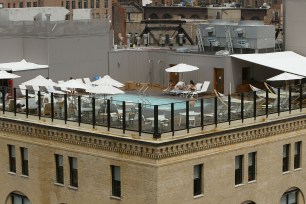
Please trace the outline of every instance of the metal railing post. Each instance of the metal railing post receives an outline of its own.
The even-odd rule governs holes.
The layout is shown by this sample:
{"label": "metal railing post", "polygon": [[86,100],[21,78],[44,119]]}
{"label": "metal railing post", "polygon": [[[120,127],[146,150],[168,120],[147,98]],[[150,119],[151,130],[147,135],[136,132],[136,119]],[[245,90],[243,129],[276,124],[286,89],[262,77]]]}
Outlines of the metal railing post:
{"label": "metal railing post", "polygon": [[29,111],[29,101],[28,98],[29,100],[28,90],[27,88],[26,91],[26,116],[28,119]]}
{"label": "metal railing post", "polygon": [[302,88],[302,84],[301,82],[299,89],[300,87],[299,93],[300,91],[300,111],[302,111],[303,105],[302,107],[303,103],[303,99],[302,96],[303,98]]}
{"label": "metal railing post", "polygon": [[291,108],[292,104],[292,88],[293,87],[289,86],[289,114],[291,114],[292,106]]}
{"label": "metal railing post", "polygon": [[159,129],[158,124],[159,123],[158,116],[158,105],[154,105],[154,127],[153,138],[157,139],[161,137],[161,133],[159,133]]}
{"label": "metal railing post", "polygon": [[65,94],[64,97],[64,119],[66,125],[67,123],[67,94]]}
{"label": "metal railing post", "polygon": [[244,121],[244,93],[241,93],[241,118],[243,124]]}
{"label": "metal railing post", "polygon": [[81,121],[81,96],[78,96],[78,124],[80,127]]}
{"label": "metal railing post", "polygon": [[122,120],[123,130],[123,134],[125,134],[126,126],[126,105],[124,100],[122,103],[122,118],[123,116]]}
{"label": "metal railing post", "polygon": [[278,117],[280,114],[280,104],[281,106],[280,101],[281,103],[280,98],[280,89],[278,86],[277,91],[278,89],[277,96],[277,101],[278,99],[277,103],[277,107]]}
{"label": "metal railing post", "polygon": [[138,103],[138,126],[139,136],[141,136],[142,130],[142,119],[143,121],[142,114],[142,104],[140,103]]}
{"label": "metal railing post", "polygon": [[253,114],[254,120],[256,120],[257,114],[257,106],[256,95],[256,91],[254,91],[253,94]]}
{"label": "metal railing post", "polygon": [[111,118],[110,111],[110,101],[111,100],[107,99],[107,127],[109,132],[110,128]]}
{"label": "metal railing post", "polygon": [[189,128],[190,130],[189,123],[189,102],[187,99],[186,104],[186,125],[187,133],[189,133]]}
{"label": "metal railing post", "polygon": [[201,120],[200,118],[201,122],[201,130],[205,129],[204,128],[204,100],[202,97],[200,101],[201,115]]}
{"label": "metal railing post", "polygon": [[265,97],[266,101],[265,108],[266,114],[266,118],[268,118],[268,113],[269,115],[268,110],[269,96],[268,90],[266,88],[266,99]]}
{"label": "metal railing post", "polygon": [[174,136],[174,131],[175,133],[174,126],[174,103],[171,103],[171,126],[172,136]]}
{"label": "metal railing post", "polygon": [[13,90],[14,94],[13,92],[14,96],[12,97],[14,97],[13,101],[14,99],[14,114],[16,117],[16,114],[17,110],[16,112],[17,107],[16,100],[17,102],[16,89],[15,87]]}
{"label": "metal railing post", "polygon": [[214,119],[215,127],[217,127],[218,120],[217,109],[217,97],[218,96],[214,97]]}
{"label": "metal railing post", "polygon": [[39,90],[37,94],[38,94],[38,115],[40,121],[41,118],[41,94]]}
{"label": "metal railing post", "polygon": [[54,95],[52,91],[51,93],[51,119],[52,123],[54,119]]}
{"label": "metal railing post", "polygon": [[230,126],[231,122],[231,94],[229,94],[228,97],[228,105],[227,103],[228,107],[228,122]]}
{"label": "metal railing post", "polygon": [[92,97],[92,125],[94,130],[96,122],[95,107],[95,99],[96,98]]}

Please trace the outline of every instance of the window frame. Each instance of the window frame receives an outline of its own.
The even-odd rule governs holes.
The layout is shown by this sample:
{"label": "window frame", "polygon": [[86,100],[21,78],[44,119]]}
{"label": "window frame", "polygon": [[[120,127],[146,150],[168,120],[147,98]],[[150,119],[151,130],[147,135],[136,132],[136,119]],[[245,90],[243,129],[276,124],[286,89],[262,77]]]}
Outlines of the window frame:
{"label": "window frame", "polygon": [[[64,160],[63,155],[57,154],[55,154],[55,158],[56,170],[56,183],[63,184],[64,184]],[[62,160],[62,165],[60,165],[60,157]]]}
{"label": "window frame", "polygon": [[256,175],[257,171],[256,173],[257,159],[257,152],[250,152],[252,153],[248,153],[248,182],[253,181],[257,180],[256,179]]}
{"label": "window frame", "polygon": [[[121,198],[121,170],[120,166],[111,165],[111,171],[112,187],[112,196],[116,197]],[[119,180],[116,180],[116,171],[117,170],[120,172],[118,173],[117,173],[119,176]]]}
{"label": "window frame", "polygon": [[[75,187],[78,188],[78,165],[77,158],[73,157],[69,157],[70,177],[70,185],[71,187]],[[75,163],[76,168],[74,168],[74,161],[77,163]]]}
{"label": "window frame", "polygon": [[29,158],[28,148],[22,147],[20,147],[21,159],[21,171],[22,175],[27,176],[29,176],[29,160],[28,156]]}
{"label": "window frame", "polygon": [[[9,157],[9,172],[16,173],[16,150],[15,145],[8,145]],[[12,153],[12,150],[15,150],[13,151],[14,155],[13,157]]]}
{"label": "window frame", "polygon": [[290,171],[290,144],[287,144],[283,145],[283,154],[282,159],[283,160],[282,163],[283,161],[282,165],[283,163],[282,168],[282,172],[286,172]]}
{"label": "window frame", "polygon": [[[238,155],[236,156],[235,157],[235,185],[238,185],[243,184],[244,181],[243,176],[243,168],[244,170],[243,165],[244,155]],[[237,158],[238,160],[238,169],[237,166]]]}
{"label": "window frame", "polygon": [[294,145],[294,169],[298,169],[301,168],[301,155],[302,141],[297,141],[299,142],[295,142]]}
{"label": "window frame", "polygon": [[[198,196],[203,194],[203,164],[197,164],[199,165],[194,165],[194,169],[193,167],[194,172],[194,176],[193,180],[194,186],[193,194],[194,196]],[[198,175],[196,175],[196,168],[199,168],[197,169]]]}

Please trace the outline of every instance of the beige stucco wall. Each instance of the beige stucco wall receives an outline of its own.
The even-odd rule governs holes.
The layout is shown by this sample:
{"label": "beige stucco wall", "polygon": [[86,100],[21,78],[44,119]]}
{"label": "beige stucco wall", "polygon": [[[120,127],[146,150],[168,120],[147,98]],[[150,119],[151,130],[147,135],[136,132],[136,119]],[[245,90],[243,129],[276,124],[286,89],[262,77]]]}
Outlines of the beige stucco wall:
{"label": "beige stucco wall", "polygon": [[[274,129],[273,133],[262,138],[263,133],[271,131],[270,127],[262,131],[256,131],[240,134],[236,132],[229,136],[221,137],[209,137],[200,141],[195,139],[193,143],[178,142],[170,145],[180,150],[186,150],[184,154],[180,153],[167,157],[161,157],[173,149],[154,150],[143,144],[126,145],[124,141],[109,142],[107,138],[95,138],[99,141],[94,144],[108,144],[110,150],[100,149],[98,145],[85,145],[92,143],[93,139],[90,135],[78,138],[75,133],[59,135],[53,135],[54,128],[50,128],[50,135],[42,137],[14,133],[15,125],[11,127],[12,132],[3,132],[0,136],[0,165],[2,169],[0,173],[1,189],[0,194],[0,203],[4,203],[9,193],[15,191],[21,191],[31,200],[32,204],[77,203],[132,203],[141,204],[146,203],[150,204],[221,203],[227,203],[240,204],[248,199],[258,203],[278,203],[284,192],[293,187],[298,187],[304,194],[306,190],[305,175],[305,163],[303,159],[305,155],[305,129],[299,129],[294,132],[286,131],[294,126],[285,124],[278,127],[283,129]],[[111,197],[111,178],[110,165],[116,165],[121,167],[122,196],[120,200]],[[204,164],[203,177],[203,196],[193,197],[193,167],[198,164]],[[68,156],[78,158],[79,188],[75,189],[69,187],[69,167]],[[235,156],[244,154],[244,185],[234,186]],[[62,154],[64,158],[64,172],[65,182],[63,186],[55,184],[55,169],[54,154]],[[248,153],[257,151],[257,178],[255,182],[247,183],[247,175]],[[26,147],[29,151],[29,177],[21,177],[20,156],[19,147]],[[8,151],[7,144],[16,145],[16,155],[17,171],[15,175],[8,173]],[[302,169],[293,170],[294,142],[302,141]],[[284,144],[291,144],[290,159],[290,171],[282,174],[282,156]],[[190,151],[203,143],[218,144],[222,139],[226,145],[218,145],[198,151]],[[134,152],[145,152],[149,155],[161,155],[160,159],[150,157],[133,155],[128,153],[130,150]],[[122,151],[114,151],[115,147],[121,148],[121,144],[126,149],[126,153]],[[242,139],[238,142],[230,142],[242,137],[251,138],[252,135],[253,140]],[[37,126],[35,135],[44,135]],[[297,127],[305,123],[294,123]],[[19,131],[23,131],[22,124]],[[134,143],[130,140],[130,144]]]}

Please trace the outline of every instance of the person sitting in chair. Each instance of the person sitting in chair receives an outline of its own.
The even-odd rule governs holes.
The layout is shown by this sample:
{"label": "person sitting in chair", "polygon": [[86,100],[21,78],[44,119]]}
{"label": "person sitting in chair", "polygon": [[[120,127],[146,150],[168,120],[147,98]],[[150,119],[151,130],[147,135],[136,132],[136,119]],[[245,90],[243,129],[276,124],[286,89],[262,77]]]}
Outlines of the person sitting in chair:
{"label": "person sitting in chair", "polygon": [[190,84],[188,85],[188,89],[191,91],[195,91],[196,89],[196,87],[193,81],[194,80],[190,80]]}
{"label": "person sitting in chair", "polygon": [[169,80],[168,87],[167,88],[163,90],[163,94],[167,94],[165,93],[169,94],[171,90],[172,90],[176,87],[174,87],[174,82],[173,84],[172,80]]}

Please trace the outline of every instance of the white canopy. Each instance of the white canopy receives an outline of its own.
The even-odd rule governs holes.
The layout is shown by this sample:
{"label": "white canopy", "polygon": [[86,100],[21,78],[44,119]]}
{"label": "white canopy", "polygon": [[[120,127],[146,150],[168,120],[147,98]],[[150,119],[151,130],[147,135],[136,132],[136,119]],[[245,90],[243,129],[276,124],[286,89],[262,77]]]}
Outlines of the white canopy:
{"label": "white canopy", "polygon": [[50,67],[47,65],[41,65],[29,62],[28,62],[24,59],[19,62],[1,63],[0,64],[0,70],[13,71],[13,72],[18,71],[30,70],[35,69],[41,69]]}
{"label": "white canopy", "polygon": [[284,52],[265,53],[263,54],[237,54],[231,55],[232,57],[243,60],[247,61],[261,65],[279,70],[303,76],[306,76],[306,57],[300,55],[291,51],[286,51]]}
{"label": "white canopy", "polygon": [[15,74],[9,73],[6,71],[1,70],[0,73],[0,79],[10,79],[19,78],[20,76]]}
{"label": "white canopy", "polygon": [[168,72],[188,72],[198,70],[199,68],[195,66],[189,65],[183,63],[179,63],[181,64],[178,64],[169,68],[165,69],[167,73]]}
{"label": "white canopy", "polygon": [[271,78],[267,79],[267,81],[281,81],[294,80],[298,80],[306,77],[296,75],[294,74],[289,73],[285,72],[283,73],[278,75]]}
{"label": "white canopy", "polygon": [[97,85],[99,86],[94,86],[87,89],[86,90],[87,92],[95,94],[121,94],[125,92],[113,86],[109,85]]}
{"label": "white canopy", "polygon": [[87,89],[88,87],[87,85],[74,79],[70,79],[72,80],[69,80],[65,82],[58,85],[56,86],[61,87],[67,88],[82,89]]}
{"label": "white canopy", "polygon": [[122,87],[125,85],[121,83],[120,82],[115,80],[108,75],[105,75],[104,77],[97,80],[91,83],[93,85],[108,85],[118,87]]}
{"label": "white canopy", "polygon": [[57,86],[57,83],[56,83],[49,79],[47,79],[44,77],[40,75],[38,75],[38,76],[32,79],[22,83],[22,85],[33,86]]}

